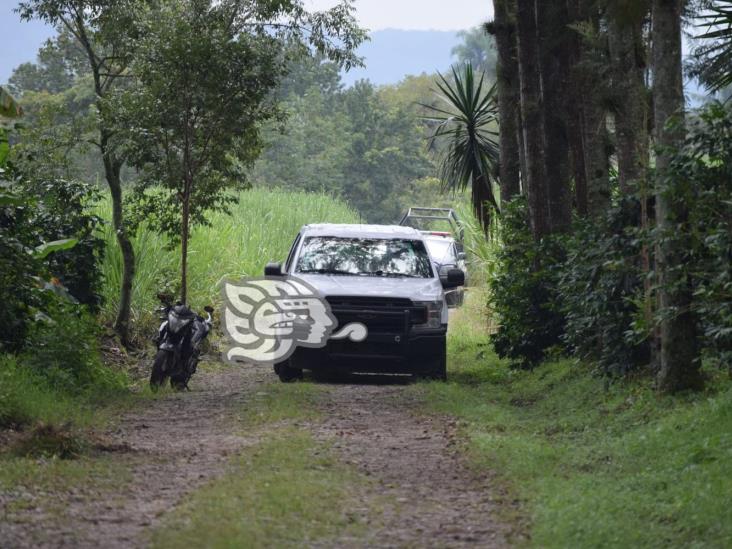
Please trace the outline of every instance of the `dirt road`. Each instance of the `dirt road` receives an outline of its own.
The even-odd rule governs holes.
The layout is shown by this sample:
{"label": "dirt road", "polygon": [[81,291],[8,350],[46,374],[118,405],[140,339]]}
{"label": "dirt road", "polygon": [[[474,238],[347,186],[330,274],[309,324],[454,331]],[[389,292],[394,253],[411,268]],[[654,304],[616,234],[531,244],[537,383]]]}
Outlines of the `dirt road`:
{"label": "dirt road", "polygon": [[[249,366],[202,372],[194,380],[193,391],[150,400],[117,420],[113,429],[104,434],[104,454],[96,460],[108,466],[100,473],[91,469],[70,487],[48,489],[42,493],[22,489],[0,492],[0,547],[141,547],[149,544],[150,534],[175,507],[200,486],[221,474],[232,455],[259,442],[260,434],[246,435],[238,422],[243,406],[276,379],[269,369]],[[337,457],[371,479],[364,497],[364,510],[378,499],[382,512],[363,539],[342,538],[328,541],[324,546],[343,547],[496,547],[506,545],[507,529],[498,523],[490,479],[468,469],[458,449],[455,423],[420,414],[418,398],[403,384],[385,383],[383,379],[350,379],[328,382],[317,395],[321,419],[297,424],[332,446]]]}

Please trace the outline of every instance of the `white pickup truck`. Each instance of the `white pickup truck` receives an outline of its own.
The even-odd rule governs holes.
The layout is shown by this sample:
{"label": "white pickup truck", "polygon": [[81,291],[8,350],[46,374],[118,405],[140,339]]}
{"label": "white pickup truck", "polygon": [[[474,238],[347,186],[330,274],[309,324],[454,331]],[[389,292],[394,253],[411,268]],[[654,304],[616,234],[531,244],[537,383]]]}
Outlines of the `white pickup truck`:
{"label": "white pickup truck", "polygon": [[446,336],[448,317],[445,291],[463,285],[465,276],[461,269],[444,268],[439,273],[425,246],[425,235],[412,227],[395,226],[318,224],[304,226],[295,239],[285,264],[270,263],[264,272],[267,277],[292,276],[309,283],[327,300],[339,326],[355,323],[363,323],[368,331],[366,339],[360,342],[330,339],[323,348],[298,348],[288,360],[274,366],[282,382],[300,378],[303,370],[316,370],[368,373],[402,373],[442,380],[446,379]]}

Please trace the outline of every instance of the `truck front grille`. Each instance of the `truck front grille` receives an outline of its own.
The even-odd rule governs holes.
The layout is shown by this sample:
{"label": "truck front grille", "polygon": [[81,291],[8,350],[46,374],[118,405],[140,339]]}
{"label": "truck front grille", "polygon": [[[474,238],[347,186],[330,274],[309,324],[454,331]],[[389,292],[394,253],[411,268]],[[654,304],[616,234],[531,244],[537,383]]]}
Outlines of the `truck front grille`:
{"label": "truck front grille", "polygon": [[[419,324],[426,322],[427,310],[422,306],[415,306],[410,299],[355,296],[331,296],[326,298],[330,305],[333,313],[338,320],[340,327],[352,322],[360,322],[367,326],[369,332],[390,333],[401,334],[408,330],[408,325]],[[405,315],[408,315],[409,322],[405,323]]]}

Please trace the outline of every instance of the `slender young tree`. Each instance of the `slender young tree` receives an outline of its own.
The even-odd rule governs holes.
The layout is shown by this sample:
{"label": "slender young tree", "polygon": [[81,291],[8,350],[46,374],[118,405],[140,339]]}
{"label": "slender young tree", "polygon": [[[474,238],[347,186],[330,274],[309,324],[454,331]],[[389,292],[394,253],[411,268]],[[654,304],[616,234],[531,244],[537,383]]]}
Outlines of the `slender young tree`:
{"label": "slender young tree", "polygon": [[[568,104],[572,107],[567,110],[567,127],[574,186],[574,200],[577,213],[581,216],[586,216],[588,212],[588,191],[587,172],[585,158],[585,144],[583,132],[584,124],[583,107],[583,89],[581,72],[578,68],[582,57],[582,38],[578,32],[571,32],[569,39],[569,69],[568,73],[569,83],[566,92]],[[567,2],[568,8],[568,17],[571,24],[578,24],[581,20],[580,0],[570,0]]]}
{"label": "slender young tree", "polygon": [[498,111],[500,126],[499,140],[500,146],[500,155],[499,178],[502,202],[510,200],[520,193],[520,111],[519,107],[520,99],[514,2],[510,0],[494,0],[494,20],[486,26],[486,30],[495,37],[498,55],[497,62],[497,89]]}
{"label": "slender young tree", "polygon": [[661,183],[656,198],[656,213],[658,229],[664,237],[659,245],[656,264],[659,275],[659,308],[665,312],[660,325],[661,350],[660,355],[660,367],[657,377],[658,388],[664,392],[673,392],[702,385],[695,319],[691,310],[692,290],[690,278],[683,265],[686,223],[688,219],[688,210],[684,201],[665,191],[671,159],[671,150],[683,144],[685,132],[684,125],[684,102],[682,72],[681,18],[685,0],[652,0],[652,58],[655,137],[657,150],[656,163],[657,176]]}
{"label": "slender young tree", "polygon": [[136,82],[125,94],[118,115],[128,128],[127,137],[133,162],[143,172],[138,185],[138,211],[159,222],[160,229],[181,245],[180,302],[188,302],[188,249],[192,226],[206,223],[206,213],[213,210],[226,211],[227,204],[234,200],[231,191],[247,188],[246,172],[261,151],[260,124],[278,114],[271,94],[286,71],[289,54],[306,55],[311,47],[347,68],[360,61],[353,52],[366,35],[355,23],[352,4],[347,0],[326,12],[308,13],[299,1],[215,0],[160,0],[141,19],[142,33],[131,69]]}
{"label": "slender young tree", "polygon": [[98,139],[93,142],[100,152],[112,203],[112,225],[122,253],[123,270],[118,311],[113,327],[124,345],[128,345],[132,289],[135,267],[134,249],[124,220],[123,209],[121,171],[125,161],[118,138],[118,130],[109,114],[109,102],[120,82],[125,80],[135,42],[134,16],[143,6],[142,0],[29,0],[20,2],[17,10],[23,20],[40,19],[54,26],[66,29],[74,38],[86,57],[93,82],[98,125]]}

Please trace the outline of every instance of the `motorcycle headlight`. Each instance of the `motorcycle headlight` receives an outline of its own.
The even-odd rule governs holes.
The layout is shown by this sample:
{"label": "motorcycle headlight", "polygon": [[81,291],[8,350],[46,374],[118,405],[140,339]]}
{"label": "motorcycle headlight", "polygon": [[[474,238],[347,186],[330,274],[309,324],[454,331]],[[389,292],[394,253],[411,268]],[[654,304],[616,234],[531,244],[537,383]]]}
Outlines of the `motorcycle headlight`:
{"label": "motorcycle headlight", "polygon": [[168,327],[172,335],[173,334],[177,334],[191,322],[192,318],[182,318],[175,313],[176,312],[171,312],[168,317]]}
{"label": "motorcycle headlight", "polygon": [[419,301],[414,304],[425,307],[427,312],[427,321],[422,324],[415,325],[415,328],[431,329],[436,328],[440,328],[442,324],[441,319],[442,316],[443,300],[438,300],[434,301]]}

